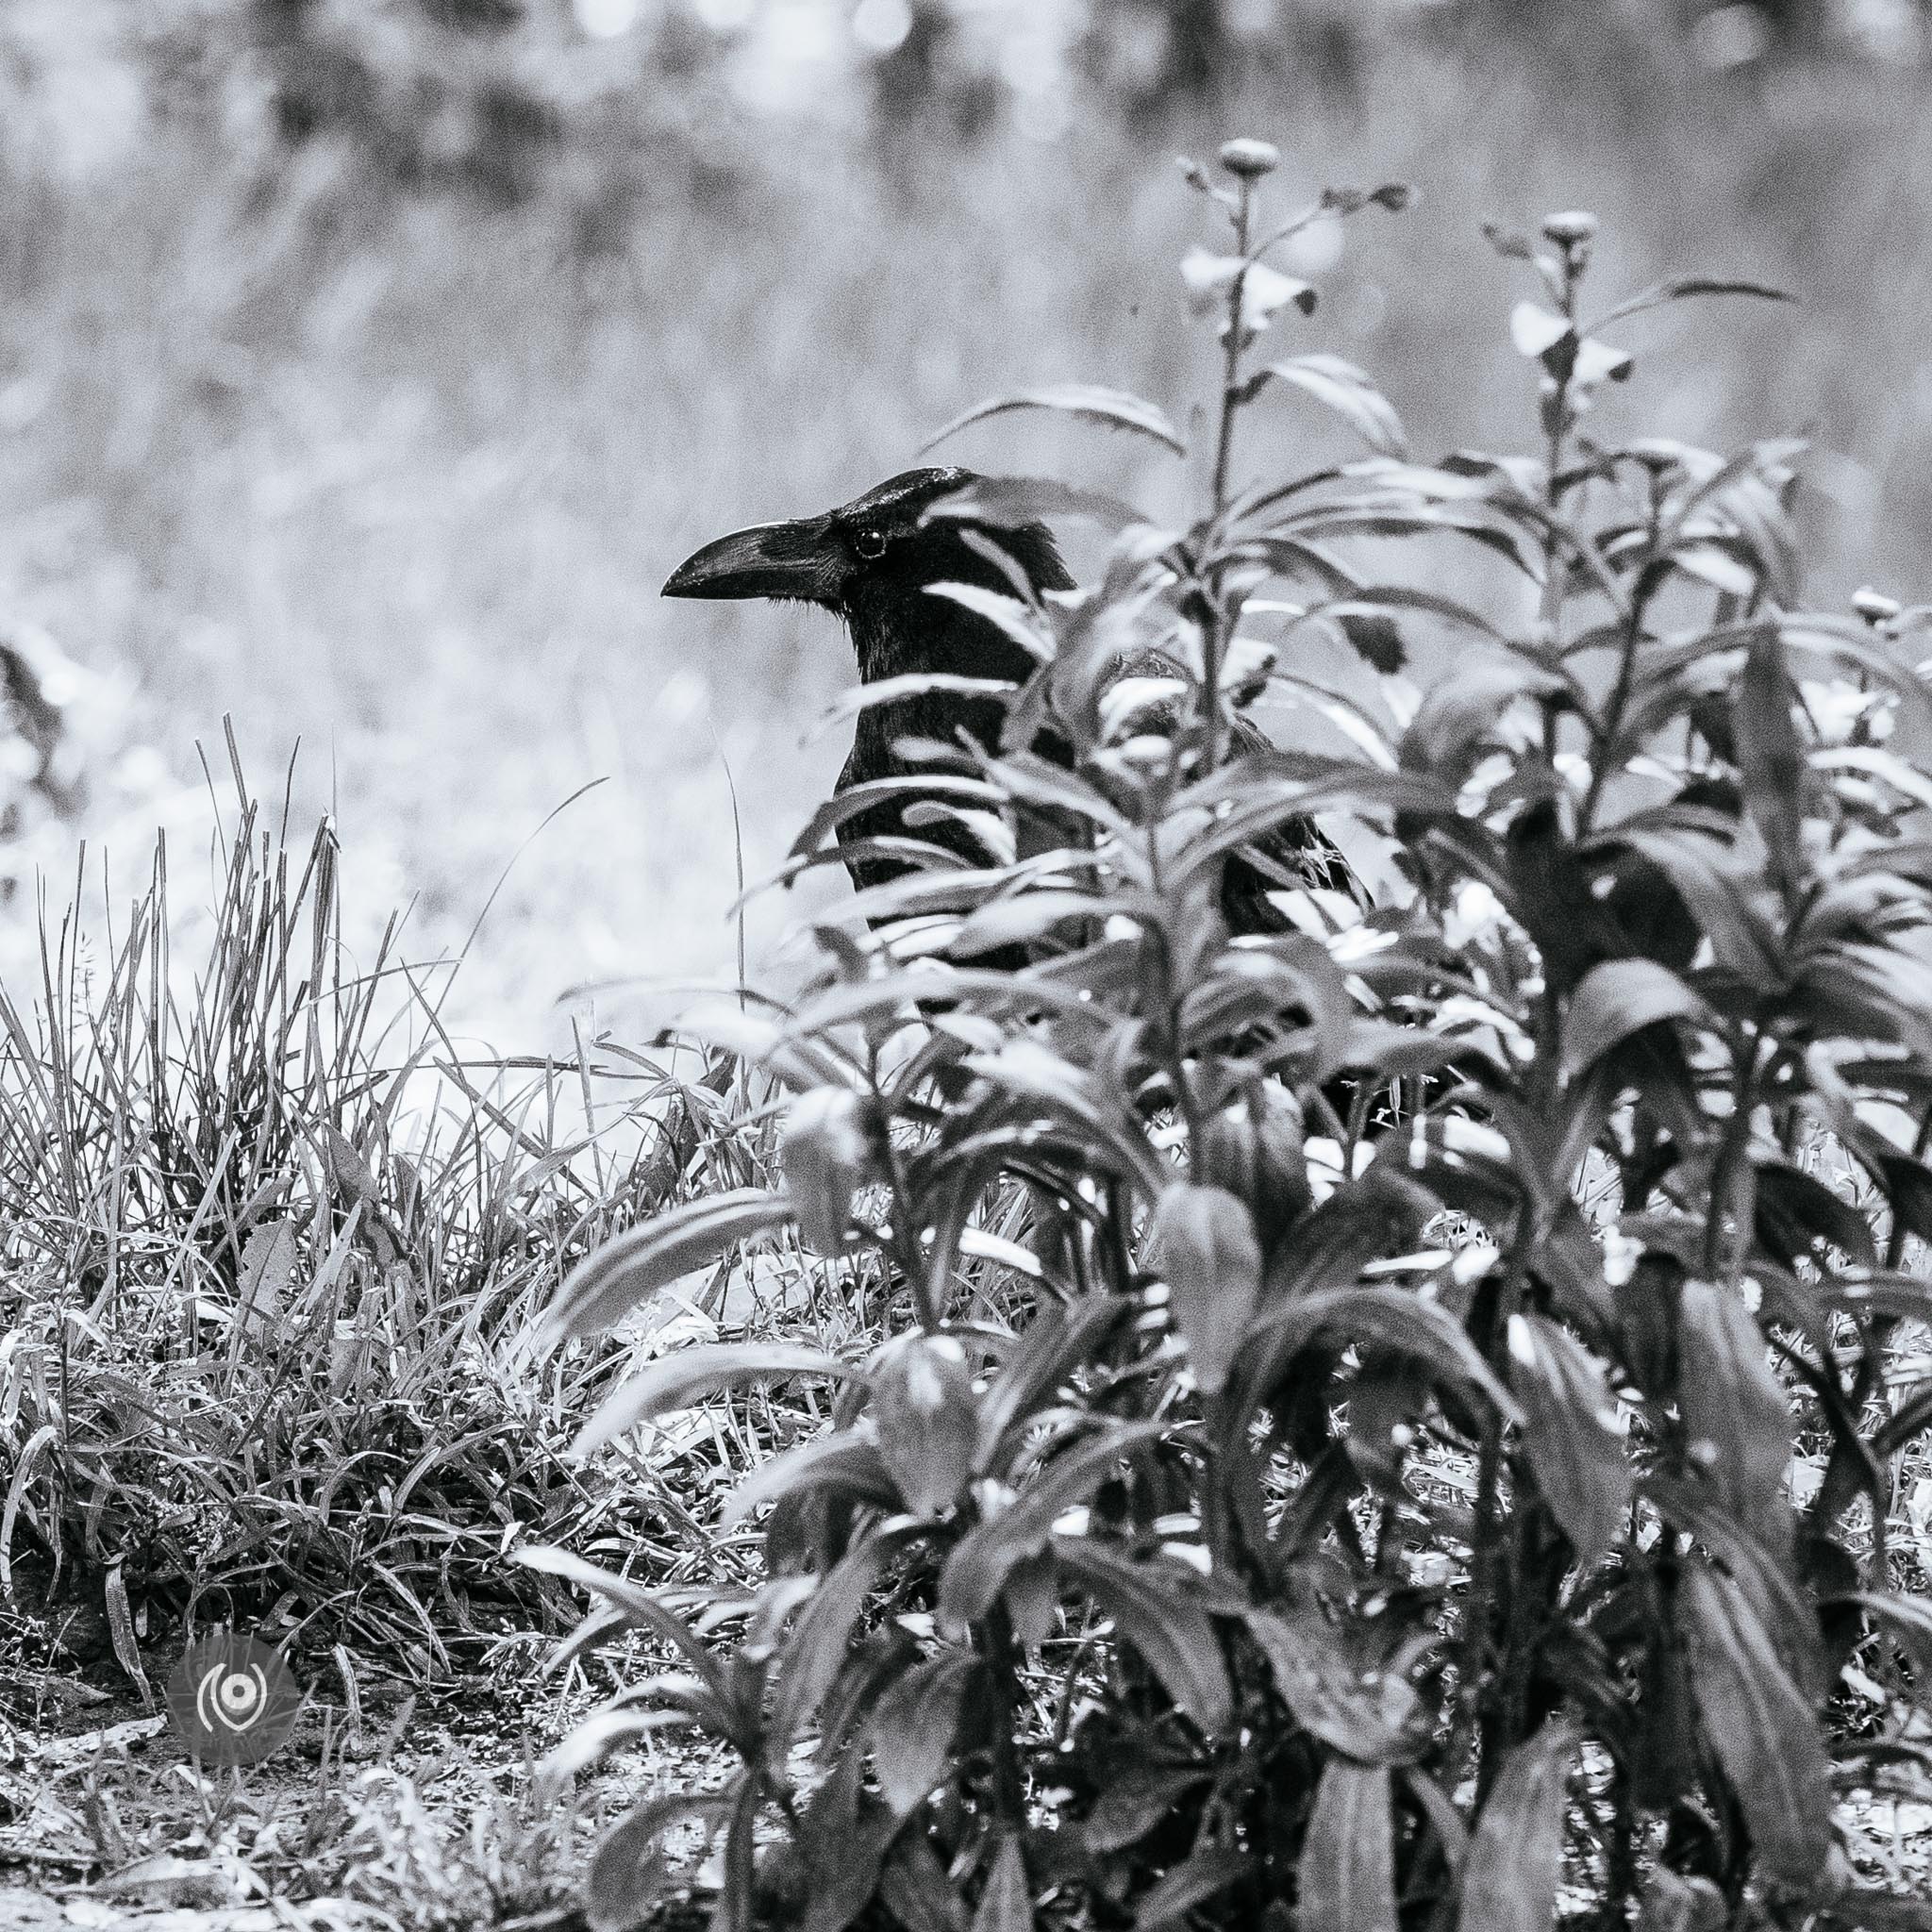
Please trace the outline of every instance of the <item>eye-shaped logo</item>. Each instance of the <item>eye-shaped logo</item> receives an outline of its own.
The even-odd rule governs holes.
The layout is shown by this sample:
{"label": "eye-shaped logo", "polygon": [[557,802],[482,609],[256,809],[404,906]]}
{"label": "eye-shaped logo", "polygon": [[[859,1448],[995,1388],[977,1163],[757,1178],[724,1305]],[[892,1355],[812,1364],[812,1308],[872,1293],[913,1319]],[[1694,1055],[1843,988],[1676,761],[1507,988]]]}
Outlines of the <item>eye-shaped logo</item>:
{"label": "eye-shaped logo", "polygon": [[259,1762],[280,1748],[291,1737],[303,1704],[302,1691],[282,1657],[265,1645],[248,1637],[223,1632],[205,1637],[190,1647],[169,1680],[167,1704],[171,1724],[193,1756],[208,1764],[223,1766]]}

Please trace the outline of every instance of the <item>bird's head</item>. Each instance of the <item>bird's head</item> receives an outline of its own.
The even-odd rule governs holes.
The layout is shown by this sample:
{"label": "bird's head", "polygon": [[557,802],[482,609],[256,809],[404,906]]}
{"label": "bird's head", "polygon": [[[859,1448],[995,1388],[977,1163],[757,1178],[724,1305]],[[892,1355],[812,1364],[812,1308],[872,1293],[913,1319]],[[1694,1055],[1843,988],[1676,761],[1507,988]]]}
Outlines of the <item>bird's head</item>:
{"label": "bird's head", "polygon": [[[925,515],[932,507],[979,479],[958,468],[921,468],[892,477],[841,507],[796,521],[754,525],[712,541],[681,563],[662,587],[665,596],[802,601],[832,610],[847,621],[858,654],[861,675],[870,679],[938,656],[953,659],[969,641],[979,655],[1013,651],[993,626],[954,604],[926,594],[935,583],[964,582],[1010,592],[1010,586],[996,565],[966,541],[971,520]],[[1037,524],[983,532],[1024,570],[1037,590],[1066,587],[1070,581],[1050,531]]]}

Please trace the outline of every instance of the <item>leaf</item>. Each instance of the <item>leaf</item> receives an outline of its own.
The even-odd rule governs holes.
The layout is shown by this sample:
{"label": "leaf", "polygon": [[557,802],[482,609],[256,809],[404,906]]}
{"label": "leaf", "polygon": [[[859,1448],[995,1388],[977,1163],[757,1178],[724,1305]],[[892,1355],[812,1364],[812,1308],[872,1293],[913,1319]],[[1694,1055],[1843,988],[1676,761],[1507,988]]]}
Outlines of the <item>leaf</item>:
{"label": "leaf", "polygon": [[[1783,1161],[1764,1160],[1754,1163],[1757,1178],[1755,1217],[1756,1234],[1760,1244],[1788,1263],[1817,1260],[1816,1246],[1821,1241],[1838,1249],[1854,1264],[1875,1269],[1878,1258],[1870,1224],[1861,1210],[1837,1194],[1818,1177]],[[1879,1161],[1889,1174],[1889,1163]]]}
{"label": "leaf", "polygon": [[[1379,1160],[1358,1178],[1340,1188],[1300,1221],[1294,1241],[1272,1255],[1264,1282],[1266,1302],[1276,1306],[1317,1292],[1353,1285],[1364,1267],[1376,1258],[1412,1248],[1424,1226],[1441,1210],[1441,1203],[1407,1175],[1391,1173]],[[1374,1063],[1354,1052],[1343,1062],[1353,1067]]]}
{"label": "leaf", "polygon": [[1350,1656],[1342,1633],[1326,1625],[1316,1609],[1305,1607],[1287,1613],[1257,1608],[1245,1613],[1249,1631],[1270,1663],[1278,1691],[1297,1722],[1327,1744],[1357,1762],[1385,1764],[1414,1761],[1428,1745],[1428,1716],[1407,1676],[1385,1668],[1384,1658]]}
{"label": "leaf", "polygon": [[1035,1923],[1033,1904],[1019,1837],[1010,1834],[1001,1840],[972,1923],[972,1932],[1031,1932]]}
{"label": "leaf", "polygon": [[1452,1797],[1437,1782],[1419,1768],[1405,1769],[1402,1783],[1425,1818],[1453,1882],[1459,1882],[1469,1849],[1469,1834],[1466,1824]]}
{"label": "leaf", "polygon": [[1481,225],[1481,232],[1498,255],[1507,259],[1533,260],[1535,252],[1529,237],[1522,231],[1506,226],[1491,220],[1485,220]]}
{"label": "leaf", "polygon": [[1382,455],[1406,459],[1407,453],[1406,434],[1398,414],[1363,371],[1340,357],[1317,352],[1267,365],[1256,378],[1257,385],[1270,378],[1298,388],[1341,417],[1372,449]]}
{"label": "leaf", "polygon": [[1038,662],[1050,662],[1055,653],[1051,638],[1043,634],[1029,606],[1016,598],[970,582],[942,581],[925,585],[925,593],[941,597],[985,618]]}
{"label": "leaf", "polygon": [[955,1546],[941,1573],[939,1602],[942,1626],[962,1627],[984,1617],[999,1594],[1008,1573],[1020,1562],[1041,1555],[1048,1547],[1054,1523],[1069,1509],[1083,1502],[1115,1471],[1127,1452],[1158,1439],[1165,1431],[1159,1423],[1111,1424],[1057,1458],[1004,1509],[984,1519]]}
{"label": "leaf", "polygon": [[139,1691],[144,1708],[153,1710],[155,1699],[141,1656],[137,1631],[125,1583],[123,1559],[118,1557],[108,1565],[104,1582],[104,1604],[109,1627],[110,1642],[115,1658]]}
{"label": "leaf", "polygon": [[573,1553],[549,1546],[526,1546],[512,1551],[510,1559],[526,1568],[563,1578],[605,1598],[631,1624],[671,1643],[691,1662],[722,1707],[729,1704],[729,1693],[723,1669],[691,1628],[633,1580],[603,1570]]}
{"label": "leaf", "polygon": [[1112,1618],[1118,1635],[1138,1652],[1177,1707],[1208,1738],[1226,1729],[1233,1715],[1233,1691],[1208,1614],[1184,1591],[1185,1574],[1152,1561],[1142,1563],[1083,1539],[1056,1537],[1053,1546],[1061,1567],[1083,1584],[1100,1608]]}
{"label": "leaf", "polygon": [[1597,329],[1652,308],[1688,299],[1717,296],[1741,296],[1783,303],[1795,299],[1781,290],[1751,281],[1683,275],[1660,281],[1620,302],[1591,326]]}
{"label": "leaf", "polygon": [[1174,1814],[1186,1795],[1211,1781],[1212,1772],[1200,1765],[1177,1765],[1125,1759],[1114,1767],[1099,1790],[1091,1811],[1077,1828],[1089,1851],[1103,1856],[1128,1848]]}
{"label": "leaf", "polygon": [[1647,1493],[1669,1523],[1694,1537],[1748,1601],[1758,1623],[1769,1634],[1788,1673],[1805,1696],[1818,1700],[1828,1691],[1833,1673],[1824,1656],[1819,1615],[1813,1598],[1795,1579],[1788,1554],[1772,1554],[1706,1486],[1652,1475],[1646,1481]]}
{"label": "leaf", "polygon": [[1510,332],[1516,350],[1526,358],[1535,359],[1542,358],[1557,344],[1574,333],[1574,326],[1567,319],[1525,299],[1517,303],[1511,312]]}
{"label": "leaf", "polygon": [[736,1800],[726,1827],[722,1864],[724,1883],[710,1920],[710,1932],[753,1932],[757,1820],[761,1805],[760,1780],[747,1771],[735,1784]]}
{"label": "leaf", "polygon": [[688,1407],[722,1390],[803,1374],[844,1380],[856,1374],[851,1366],[815,1350],[784,1343],[748,1342],[706,1344],[683,1349],[656,1360],[613,1391],[584,1426],[573,1445],[573,1454],[585,1457],[639,1424]]}
{"label": "leaf", "polygon": [[974,406],[945,425],[921,446],[923,454],[965,427],[997,414],[1022,409],[1038,409],[1068,414],[1141,434],[1159,442],[1176,454],[1186,456],[1186,445],[1164,413],[1156,406],[1128,392],[1091,385],[1066,384],[1029,389]]}
{"label": "leaf", "polygon": [[1014,528],[1058,517],[1085,520],[1113,531],[1148,524],[1149,520],[1134,507],[1104,491],[1074,486],[1056,478],[1028,475],[975,476],[959,489],[929,505],[922,521],[954,520],[982,523],[997,528]]}
{"label": "leaf", "polygon": [[1762,1624],[1736,1584],[1695,1563],[1681,1574],[1677,1600],[1698,1711],[1707,1736],[1744,1814],[1758,1859],[1765,1869],[1799,1890],[1811,1890],[1823,1879],[1833,1846],[1831,1774],[1813,1710],[1793,1684]]}
{"label": "leaf", "polygon": [[896,1817],[908,1816],[943,1779],[961,1712],[961,1701],[973,1666],[968,1658],[955,1652],[917,1662],[892,1683],[875,1706],[866,1730],[880,1792]]}
{"label": "leaf", "polygon": [[1510,1751],[1505,1758],[1475,1824],[1463,1873],[1457,1924],[1460,1932],[1550,1932],[1556,1922],[1557,1894],[1562,1872],[1567,1774],[1579,1741],[1575,1731],[1559,1720],[1550,1720],[1532,1737]]}
{"label": "leaf", "polygon": [[1390,1774],[1385,1765],[1363,1765],[1337,1756],[1324,1765],[1298,1866],[1297,1924],[1301,1932],[1399,1932],[1395,1892]]}
{"label": "leaf", "polygon": [[924,1835],[904,1832],[898,1837],[880,1880],[879,1895],[888,1924],[908,1932],[968,1932],[968,1918],[946,1870]]}
{"label": "leaf", "polygon": [[1620,382],[1627,380],[1634,367],[1634,357],[1591,335],[1578,341],[1569,381],[1569,390],[1573,397],[1585,398],[1605,380]]}
{"label": "leaf", "polygon": [[879,1884],[880,1869],[902,1823],[887,1807],[872,1802],[863,1789],[864,1753],[847,1748],[812,1794],[796,1841],[805,1857],[806,1904],[796,1922],[796,1932],[843,1932],[865,1910]]}
{"label": "leaf", "polygon": [[1245,1341],[1260,1291],[1262,1257],[1250,1211],[1241,1199],[1220,1188],[1182,1181],[1167,1189],[1158,1204],[1150,1239],[1150,1259],[1169,1282],[1172,1313],[1188,1348],[1190,1367],[1198,1387],[1208,1395],[1216,1394],[1224,1387],[1236,1355]]}
{"label": "leaf", "polygon": [[255,1226],[243,1244],[237,1282],[237,1307],[244,1318],[252,1315],[272,1323],[280,1312],[299,1256],[297,1231],[292,1224],[283,1220]]}
{"label": "leaf", "polygon": [[1324,1291],[1305,1295],[1267,1317],[1257,1328],[1257,1346],[1243,1369],[1242,1390],[1259,1401],[1274,1388],[1293,1357],[1324,1329],[1337,1330],[1357,1342],[1374,1342],[1419,1360],[1451,1382],[1482,1392],[1508,1423],[1521,1421],[1520,1407],[1474,1345],[1460,1323],[1443,1306],[1407,1291],[1379,1286]]}
{"label": "leaf", "polygon": [[820,715],[813,735],[829,730],[871,708],[937,692],[963,696],[996,696],[1011,694],[1019,688],[1010,680],[933,671],[901,674],[855,686],[841,693]]}
{"label": "leaf", "polygon": [[1310,610],[1310,617],[1340,615],[1357,610],[1370,613],[1386,610],[1411,611],[1436,617],[1492,641],[1503,641],[1494,625],[1469,606],[1440,592],[1395,585],[1373,585],[1357,588]]}
{"label": "leaf", "polygon": [[1018,1348],[1001,1367],[980,1407],[974,1470],[980,1474],[995,1470],[1011,1440],[1032,1427],[1035,1408],[1108,1343],[1132,1309],[1126,1300],[1093,1293],[1070,1306],[1051,1303],[1034,1317]]}
{"label": "leaf", "polygon": [[[1249,338],[1266,329],[1279,310],[1292,304],[1304,316],[1313,312],[1318,295],[1312,284],[1286,275],[1261,262],[1240,256],[1217,255],[1198,245],[1191,249],[1179,267],[1192,314],[1205,315],[1219,308],[1225,309],[1239,284],[1241,327]],[[1227,325],[1224,321],[1220,334],[1225,341]]]}
{"label": "leaf", "polygon": [[1699,930],[1708,939],[1719,962],[1755,989],[1769,991],[1782,987],[1785,978],[1780,939],[1750,904],[1737,882],[1721,870],[1722,850],[1713,841],[1692,832],[1624,825],[1618,828],[1613,841],[1627,846],[1660,870],[1684,901]]}
{"label": "leaf", "polygon": [[847,1657],[855,1624],[879,1575],[889,1550],[888,1539],[876,1531],[860,1539],[825,1573],[797,1616],[782,1646],[782,1674],[772,1723],[778,1739],[791,1741],[813,1720]]}
{"label": "leaf", "polygon": [[827,1085],[799,1095],[787,1110],[780,1149],[787,1195],[806,1244],[822,1255],[838,1256],[853,1224],[855,1197],[859,1191],[888,1177],[883,1154],[885,1133],[875,1102],[843,1085]]}
{"label": "leaf", "polygon": [[710,1793],[674,1793],[653,1797],[637,1806],[605,1833],[592,1855],[586,1890],[585,1916],[593,1932],[627,1932],[648,1921],[671,1876],[661,1845],[665,1836],[680,1826],[701,1822],[708,1832],[731,1807],[733,1791]]}
{"label": "leaf", "polygon": [[889,1510],[901,1502],[898,1487],[886,1466],[877,1443],[846,1431],[834,1431],[794,1445],[759,1464],[733,1492],[719,1521],[720,1533],[727,1531],[766,1505],[812,1489],[831,1488],[841,1491],[842,1500]]}
{"label": "leaf", "polygon": [[1250,1864],[1247,1856],[1235,1847],[1214,1842],[1198,1843],[1187,1858],[1172,1868],[1141,1898],[1134,1921],[1135,1932],[1156,1932],[1185,1921],[1191,1911],[1244,1875]]}
{"label": "leaf", "polygon": [[1687,1281],[1679,1300],[1679,1375],[1677,1400],[1696,1462],[1733,1517],[1771,1552],[1789,1551],[1792,1538],[1791,1512],[1784,1494],[1784,1481],[1791,1452],[1791,1418],[1786,1391],[1768,1364],[1766,1345],[1756,1323],[1736,1295],[1708,1281]]}
{"label": "leaf", "polygon": [[559,1790],[580,1773],[602,1764],[613,1751],[667,1728],[693,1725],[701,1721],[693,1710],[681,1706],[645,1710],[633,1707],[606,1707],[575,1724],[559,1744],[543,1757],[542,1774],[548,1787]]}
{"label": "leaf", "polygon": [[1579,1566],[1587,1571],[1623,1538],[1635,1485],[1625,1442],[1618,1425],[1616,1402],[1601,1367],[1561,1325],[1540,1314],[1511,1314],[1507,1333],[1512,1385],[1523,1407],[1524,1449],[1539,1490],[1574,1546]]}
{"label": "leaf", "polygon": [[1724,1932],[1731,1916],[1725,1897],[1710,1880],[1702,1876],[1685,1877],[1661,1865],[1654,1870],[1644,1890],[1636,1932]]}
{"label": "leaf", "polygon": [[1489,741],[1508,707],[1519,700],[1551,698],[1563,690],[1562,680],[1555,674],[1517,659],[1469,662],[1430,689],[1404,735],[1398,758],[1404,771],[1439,773],[1447,769],[1457,783],[1474,747]]}
{"label": "leaf", "polygon": [[976,1411],[971,1374],[961,1343],[953,1335],[919,1333],[900,1337],[884,1350],[872,1374],[872,1409],[878,1432],[880,1453],[911,1513],[925,1519],[938,1517],[958,1502],[970,1477],[976,1435]]}
{"label": "leaf", "polygon": [[1807,765],[1792,715],[1793,693],[1780,634],[1774,625],[1760,625],[1752,640],[1732,709],[1739,772],[1745,802],[1765,843],[1767,867],[1788,901],[1800,890]]}
{"label": "leaf", "polygon": [[1563,1024],[1561,1063],[1566,1079],[1576,1080],[1607,1052],[1640,1030],[1667,1019],[1707,1022],[1711,1016],[1706,1001],[1672,971],[1655,960],[1635,958],[1607,960],[1591,967],[1574,988]]}
{"label": "leaf", "polygon": [[1098,922],[1128,909],[1132,902],[1117,898],[1108,898],[1072,888],[1043,888],[988,902],[968,916],[947,949],[953,958],[973,958],[1013,944],[1030,945],[1056,928],[1074,920]]}
{"label": "leaf", "polygon": [[764,1190],[740,1188],[671,1208],[606,1243],[574,1270],[543,1315],[543,1341],[546,1347],[607,1328],[646,1298],[720,1255],[733,1243],[768,1234],[791,1221],[791,1209],[785,1198]]}
{"label": "leaf", "polygon": [[[1050,1108],[1089,1129],[1100,1144],[1090,1149],[1090,1158],[1109,1153],[1120,1168],[1135,1177],[1152,1194],[1158,1196],[1171,1177],[1171,1171],[1153,1150],[1136,1123],[1129,1122],[1110,1095],[1105,1095],[1092,1076],[1031,1037],[1009,1037],[996,1053],[969,1055],[963,1063],[967,1069],[1014,1097]],[[1000,975],[1017,989],[1031,984],[1016,975]]]}

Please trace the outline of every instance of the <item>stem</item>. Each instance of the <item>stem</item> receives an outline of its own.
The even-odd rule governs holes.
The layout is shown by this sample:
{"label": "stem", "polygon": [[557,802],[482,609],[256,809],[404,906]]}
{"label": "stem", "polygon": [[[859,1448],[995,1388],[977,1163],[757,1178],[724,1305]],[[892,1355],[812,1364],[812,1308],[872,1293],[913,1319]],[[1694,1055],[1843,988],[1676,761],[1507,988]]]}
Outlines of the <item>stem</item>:
{"label": "stem", "polygon": [[[1703,1260],[1706,1275],[1714,1281],[1719,1275],[1724,1219],[1738,1165],[1748,1158],[1751,1122],[1756,1104],[1757,1045],[1755,1039],[1733,1037],[1733,1062],[1737,1072],[1737,1089],[1733,1114],[1727,1123],[1712,1174],[1711,1194],[1705,1232]],[[1729,1258],[1728,1272],[1734,1275],[1749,1245],[1748,1230],[1740,1226]]]}
{"label": "stem", "polygon": [[1247,258],[1254,205],[1253,184],[1243,178],[1241,189],[1240,205],[1233,216],[1236,252],[1245,258],[1229,289],[1226,332],[1224,343],[1224,373],[1216,455],[1212,482],[1212,507],[1217,515],[1227,504],[1235,420],[1239,406],[1239,385],[1243,346],[1242,310],[1245,281],[1251,262]]}
{"label": "stem", "polygon": [[1015,1640],[1004,1599],[994,1603],[978,1631],[999,1709],[995,1713],[991,1742],[994,1806],[1001,1822],[1012,1832],[1024,1831],[1026,1822],[1024,1780],[1020,1766],[1017,1733],[1020,1706]]}
{"label": "stem", "polygon": [[[1161,1045],[1168,1076],[1174,1090],[1174,1105],[1187,1124],[1191,1150],[1200,1145],[1202,1122],[1186,1071],[1181,1045],[1181,1000],[1174,984],[1174,960],[1164,922],[1143,927],[1142,958],[1152,957],[1154,985],[1148,1009],[1164,1015]],[[1145,824],[1150,891],[1158,898],[1163,893],[1159,843],[1160,818],[1158,809]]]}
{"label": "stem", "polygon": [[[1236,251],[1243,259],[1230,285],[1223,349],[1223,377],[1211,495],[1211,512],[1218,519],[1228,504],[1235,425],[1241,405],[1240,389],[1246,333],[1242,323],[1246,277],[1253,263],[1249,249],[1256,198],[1253,182],[1242,179],[1238,207],[1233,215]],[[1220,694],[1224,646],[1224,614],[1217,601],[1203,591],[1200,599],[1203,634],[1205,725],[1205,770],[1210,772],[1218,766],[1221,743]]]}
{"label": "stem", "polygon": [[1495,1574],[1494,1531],[1499,1509],[1503,1424],[1500,1416],[1492,1411],[1485,1419],[1478,1468],[1471,1588],[1465,1607],[1458,1659],[1457,1711],[1448,1763],[1451,1778],[1459,1782],[1472,1752],[1480,1716],[1493,1608]]}
{"label": "stem", "polygon": [[[1544,506],[1554,520],[1559,509],[1557,479],[1563,461],[1570,417],[1569,393],[1571,375],[1568,372],[1559,379],[1546,431]],[[1544,543],[1545,572],[1539,613],[1543,623],[1555,629],[1562,600],[1561,540],[1553,526],[1546,531]],[[1565,252],[1565,296],[1560,308],[1574,328],[1574,260]]]}

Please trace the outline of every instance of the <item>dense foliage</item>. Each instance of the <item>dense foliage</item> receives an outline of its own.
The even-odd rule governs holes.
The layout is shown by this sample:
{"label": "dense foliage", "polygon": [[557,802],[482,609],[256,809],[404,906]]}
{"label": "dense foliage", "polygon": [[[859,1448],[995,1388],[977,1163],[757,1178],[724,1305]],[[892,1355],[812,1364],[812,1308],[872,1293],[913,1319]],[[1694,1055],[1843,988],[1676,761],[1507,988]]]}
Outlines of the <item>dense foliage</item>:
{"label": "dense foliage", "polygon": [[[559,1337],[595,1332],[674,1281],[783,1227],[898,1293],[904,1329],[864,1361],[769,1342],[675,1351],[619,1389],[580,1441],[586,1450],[744,1382],[821,1377],[838,1390],[830,1425],[755,1474],[732,1513],[767,1522],[761,1583],[662,1596],[559,1555],[541,1559],[605,1598],[579,1642],[639,1628],[677,1654],[585,1730],[566,1767],[665,1725],[702,1724],[742,1759],[725,1789],[657,1797],[611,1831],[591,1875],[594,1924],[635,1924],[661,1899],[682,1826],[722,1845],[719,1926],[1129,1924],[1541,1927],[1587,1902],[1592,1924],[1669,1926],[1923,1924],[1924,1907],[1876,1897],[1840,1847],[1834,1806],[1921,1756],[1907,1719],[1932,1657],[1932,1616],[1897,1586],[1885,1529],[1897,1458],[1932,1419],[1932,1390],[1887,1380],[1888,1340],[1929,1310],[1917,1241],[1932,1232],[1932,845],[1925,841],[1927,692],[1905,648],[1923,616],[1871,594],[1845,619],[1800,607],[1790,441],[1720,456],[1664,438],[1598,440],[1590,408],[1634,367],[1622,341],[1662,304],[1769,291],[1696,274],[1621,299],[1594,296],[1590,215],[1489,237],[1529,285],[1509,325],[1539,391],[1535,454],[1411,459],[1395,412],[1357,368],[1324,354],[1261,357],[1316,297],[1267,258],[1303,222],[1400,208],[1405,190],[1338,191],[1285,224],[1263,217],[1272,149],[1238,142],[1189,180],[1232,238],[1182,265],[1224,368],[1198,520],[1163,529],[1105,495],[1030,478],[981,484],[941,508],[983,534],[1054,513],[1097,521],[1112,541],[1097,582],[1038,601],[963,591],[1039,660],[997,746],[932,746],[925,811],[974,828],[983,865],[908,841],[910,870],[823,928],[824,975],[791,1006],[747,996],[691,1024],[764,1072],[786,1106],[784,1191],[740,1188],[649,1221],[579,1269],[552,1310]],[[1276,933],[1230,935],[1215,909],[1224,858],[1311,816],[1347,851],[1374,905],[1284,886]],[[1265,471],[1288,440],[1251,432],[1283,392],[1339,410],[1373,454],[1311,475]],[[1066,389],[1001,402],[1069,410],[1179,449],[1160,409],[1115,391]],[[1290,695],[1335,730],[1296,749],[1237,752],[1236,715]],[[1058,850],[1020,857],[1009,827],[1024,812],[1065,828]],[[831,858],[834,800],[800,839],[800,864]],[[1853,1657],[1877,1705],[1849,1723],[1840,1679]],[[974,961],[1020,942],[1032,962],[1011,974]],[[1032,748],[1049,727],[1074,750],[1070,771]]]}

